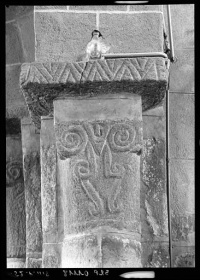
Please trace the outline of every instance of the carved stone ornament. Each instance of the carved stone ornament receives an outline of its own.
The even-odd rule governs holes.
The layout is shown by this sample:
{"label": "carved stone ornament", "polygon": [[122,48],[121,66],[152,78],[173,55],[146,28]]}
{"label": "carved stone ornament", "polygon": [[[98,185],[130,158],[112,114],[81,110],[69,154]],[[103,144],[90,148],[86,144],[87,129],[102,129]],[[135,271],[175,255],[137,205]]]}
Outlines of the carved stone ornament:
{"label": "carved stone ornament", "polygon": [[23,178],[23,172],[22,163],[18,161],[8,161],[6,164],[6,186],[9,187],[14,186],[12,185],[22,180]]}
{"label": "carved stone ornament", "polygon": [[72,97],[74,96],[79,97],[83,96],[86,97],[102,95],[109,93],[114,94],[123,92],[140,95],[142,96],[142,109],[146,110],[156,106],[161,102],[165,95],[168,78],[168,71],[166,65],[166,59],[158,57],[138,57],[136,58],[112,59],[96,60],[85,62],[66,63],[62,62],[56,63],[26,63],[22,65],[20,79],[20,85],[22,90],[32,119],[36,126],[40,129],[40,117],[49,115],[53,113],[53,99],[58,98]]}
{"label": "carved stone ornament", "polygon": [[[90,215],[95,216],[97,215],[104,216],[107,212],[112,213],[116,213],[120,211],[120,205],[117,201],[123,183],[122,182],[125,176],[132,170],[132,166],[128,164],[129,157],[128,156],[129,153],[139,153],[142,147],[141,144],[141,133],[139,129],[139,123],[129,120],[124,121],[107,121],[58,123],[55,124],[56,144],[59,157],[62,160],[66,160],[67,158],[71,158],[72,173],[73,179],[76,184],[80,185],[89,200],[89,211]],[[106,192],[103,191],[104,187],[110,190]]]}

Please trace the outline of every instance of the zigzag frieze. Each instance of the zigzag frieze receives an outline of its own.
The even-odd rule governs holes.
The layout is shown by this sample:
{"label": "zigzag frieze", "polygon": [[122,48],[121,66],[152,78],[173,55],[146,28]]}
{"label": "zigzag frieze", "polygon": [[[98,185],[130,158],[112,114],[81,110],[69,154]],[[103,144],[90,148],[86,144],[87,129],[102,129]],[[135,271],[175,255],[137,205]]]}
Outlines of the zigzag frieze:
{"label": "zigzag frieze", "polygon": [[138,58],[112,59],[95,60],[87,62],[64,63],[64,62],[28,63],[21,65],[20,84],[32,119],[36,126],[40,129],[40,117],[52,114],[53,110],[53,98],[64,96],[70,96],[89,95],[91,90],[93,95],[104,94],[108,91],[110,93],[117,93],[124,90],[130,93],[142,95],[142,109],[146,110],[156,106],[161,102],[164,97],[166,89],[168,77],[168,71],[166,67],[164,58],[142,57]]}
{"label": "zigzag frieze", "polygon": [[[156,58],[134,58],[130,59],[126,58],[127,59],[99,60],[90,61],[87,63],[83,62],[67,63],[41,63],[23,64],[20,79],[21,85],[26,84],[29,82],[46,84],[51,83],[77,83],[89,81],[112,81],[131,80],[152,79],[156,80],[163,76],[162,74],[166,72],[164,63],[164,59]],[[159,70],[161,72],[159,76],[158,74]]]}

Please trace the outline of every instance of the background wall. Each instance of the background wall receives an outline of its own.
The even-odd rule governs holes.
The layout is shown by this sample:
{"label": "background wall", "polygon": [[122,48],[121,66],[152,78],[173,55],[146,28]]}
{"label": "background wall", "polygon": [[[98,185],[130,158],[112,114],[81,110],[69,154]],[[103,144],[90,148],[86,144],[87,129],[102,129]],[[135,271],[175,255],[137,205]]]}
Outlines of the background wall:
{"label": "background wall", "polygon": [[[188,4],[183,5],[171,5],[171,17],[173,32],[174,45],[175,55],[178,59],[176,63],[171,63],[170,72],[169,105],[169,141],[170,146],[169,157],[170,183],[171,194],[170,201],[172,229],[173,251],[173,266],[192,266],[194,262],[194,247],[195,243],[194,236],[194,215],[195,211],[194,198],[194,5]],[[166,23],[166,27],[168,27],[166,15],[166,8],[164,5],[164,14]]]}
{"label": "background wall", "polygon": [[[100,29],[107,43],[111,45],[110,52],[154,52],[163,50],[163,14],[167,28],[166,7],[161,5],[122,5],[120,6],[10,6],[6,9],[6,115],[7,137],[17,134],[20,139],[20,119],[29,116],[22,93],[19,88],[19,76],[21,64],[25,62],[42,61],[75,61],[77,57],[84,49],[91,37],[92,29]],[[194,5],[171,5],[172,23],[175,54],[178,58],[177,62],[171,65],[170,69],[169,122],[170,158],[169,162],[171,195],[170,199],[173,245],[173,266],[193,266],[194,258]],[[144,163],[148,161],[157,165],[157,173],[153,173],[155,178],[161,185],[161,189],[155,189],[153,182],[148,182],[149,190],[145,185],[146,181],[141,182],[141,195],[143,203],[141,207],[141,215],[143,219],[142,230],[142,236],[144,252],[143,257],[143,265],[153,267],[160,266],[164,267],[169,266],[168,237],[166,207],[166,175],[161,166],[165,159],[165,113],[162,106],[143,113],[144,131],[144,150],[142,167],[142,176],[149,176],[154,171],[144,169]],[[151,199],[154,193],[158,194],[158,204]],[[162,205],[161,215],[159,206]]]}

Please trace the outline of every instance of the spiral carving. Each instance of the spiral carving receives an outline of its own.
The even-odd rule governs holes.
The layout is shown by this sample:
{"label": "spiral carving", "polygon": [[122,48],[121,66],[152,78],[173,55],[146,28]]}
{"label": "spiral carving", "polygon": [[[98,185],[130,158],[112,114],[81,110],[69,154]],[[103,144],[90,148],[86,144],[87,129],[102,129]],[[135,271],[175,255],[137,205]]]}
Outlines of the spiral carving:
{"label": "spiral carving", "polygon": [[132,125],[128,124],[129,123],[126,123],[122,124],[115,124],[111,129],[108,136],[108,140],[111,150],[115,152],[121,152],[132,151],[135,144],[134,142],[136,134],[135,130]]}
{"label": "spiral carving", "polygon": [[85,148],[87,136],[83,128],[79,125],[69,125],[61,124],[56,128],[57,140],[57,145],[59,153],[62,157],[63,158],[61,159],[70,157],[75,155],[82,151]]}
{"label": "spiral carving", "polygon": [[17,161],[10,161],[12,162],[7,162],[6,165],[6,184],[9,185],[14,183],[19,180],[22,176],[22,163]]}
{"label": "spiral carving", "polygon": [[74,171],[77,177],[81,179],[87,179],[92,175],[91,172],[89,162],[86,160],[81,160],[77,162],[74,168]]}

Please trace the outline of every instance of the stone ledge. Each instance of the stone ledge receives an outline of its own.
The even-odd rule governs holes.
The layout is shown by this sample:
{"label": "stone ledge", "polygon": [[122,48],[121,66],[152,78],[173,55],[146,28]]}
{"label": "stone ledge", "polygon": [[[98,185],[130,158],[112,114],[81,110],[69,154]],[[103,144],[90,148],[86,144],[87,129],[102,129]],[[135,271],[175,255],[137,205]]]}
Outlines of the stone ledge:
{"label": "stone ledge", "polygon": [[20,84],[32,119],[36,126],[40,129],[40,117],[49,115],[53,113],[53,101],[55,98],[78,97],[87,97],[117,93],[125,93],[142,95],[142,107],[143,111],[155,107],[161,102],[165,95],[168,79],[168,71],[165,64],[167,59],[156,57],[138,57],[136,58],[115,59],[101,60],[95,60],[87,62],[63,63],[65,62],[43,63],[26,63],[22,65],[20,79]]}

